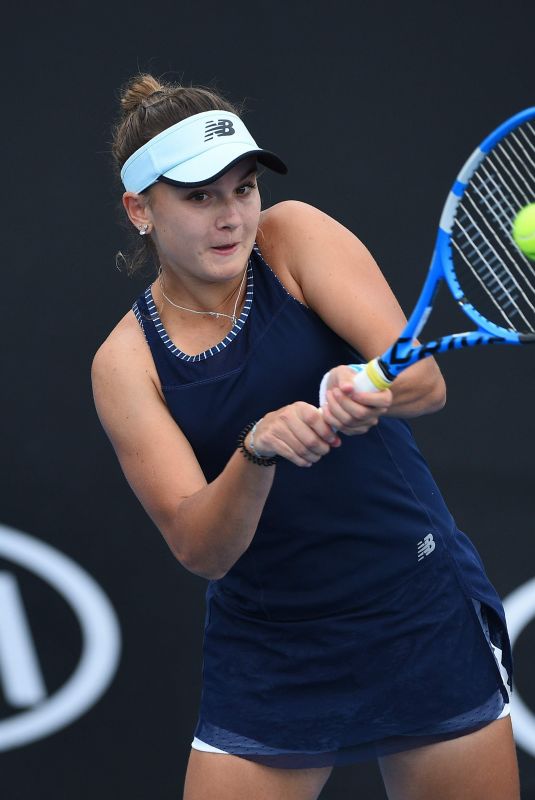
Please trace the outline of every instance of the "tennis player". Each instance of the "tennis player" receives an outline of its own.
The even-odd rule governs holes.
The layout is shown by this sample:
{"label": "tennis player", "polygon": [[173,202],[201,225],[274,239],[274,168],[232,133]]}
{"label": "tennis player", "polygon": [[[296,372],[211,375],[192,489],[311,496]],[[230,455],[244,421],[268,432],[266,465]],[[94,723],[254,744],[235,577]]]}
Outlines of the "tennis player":
{"label": "tennis player", "polygon": [[[356,393],[351,365],[373,357],[393,341],[405,322],[402,312],[369,252],[353,234],[322,212],[300,202],[284,202],[262,211],[257,181],[259,167],[286,172],[282,159],[257,144],[230,102],[208,90],[163,84],[148,75],[134,77],[124,91],[113,151],[124,185],[123,205],[137,239],[157,267],[157,276],[99,349],[92,368],[97,411],[132,488],[183,567],[208,579],[202,697],[185,783],[184,800],[311,800],[318,797],[334,765],[378,758],[389,800],[516,800],[520,794],[508,706],[512,659],[502,606],[469,539],[458,530],[414,442],[406,418],[438,411],[446,400],[443,380],[432,358],[411,367],[382,393]],[[318,387],[324,375],[327,394],[319,410]]]}

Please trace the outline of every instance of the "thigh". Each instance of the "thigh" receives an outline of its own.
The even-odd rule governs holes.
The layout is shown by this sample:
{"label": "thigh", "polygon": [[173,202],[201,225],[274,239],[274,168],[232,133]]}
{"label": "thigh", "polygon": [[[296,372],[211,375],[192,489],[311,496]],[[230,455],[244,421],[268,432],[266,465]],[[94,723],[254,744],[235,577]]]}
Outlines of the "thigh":
{"label": "thigh", "polygon": [[381,758],[379,763],[389,800],[483,800],[520,800],[517,762],[510,717],[495,721],[472,734]]}
{"label": "thigh", "polygon": [[192,749],[186,775],[183,800],[282,800],[316,800],[332,771],[332,767],[303,769],[281,769],[265,766],[237,756],[205,752]]}

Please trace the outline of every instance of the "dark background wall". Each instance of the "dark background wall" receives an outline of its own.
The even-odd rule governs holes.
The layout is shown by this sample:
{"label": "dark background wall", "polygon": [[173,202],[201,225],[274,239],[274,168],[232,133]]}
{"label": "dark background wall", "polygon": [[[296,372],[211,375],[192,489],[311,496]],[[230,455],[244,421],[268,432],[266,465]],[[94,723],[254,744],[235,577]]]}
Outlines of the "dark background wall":
{"label": "dark background wall", "polygon": [[[89,378],[91,356],[145,284],[129,280],[115,270],[114,255],[126,242],[116,209],[121,189],[113,183],[108,151],[117,89],[137,68],[187,82],[216,84],[236,101],[246,98],[247,122],[259,142],[284,156],[291,167],[287,178],[266,175],[262,183],[265,206],[290,197],[313,203],[343,222],[368,244],[407,311],[414,300],[429,259],[442,202],[461,163],[484,136],[508,115],[535,103],[532,38],[535,21],[534,3],[430,2],[250,2],[65,3],[51,2],[13,7],[14,21],[3,30],[3,345],[1,359],[3,380],[1,522],[54,546],[88,571],[105,591],[119,619],[123,645],[118,671],[108,691],[84,714],[60,731],[1,753],[0,792],[5,799],[179,798],[195,719],[200,683],[204,582],[176,564],[124,481],[92,407]],[[534,576],[532,459],[535,351],[499,351],[449,355],[440,360],[449,385],[449,403],[441,414],[414,422],[417,437],[460,524],[474,540],[502,597]],[[71,613],[44,583],[4,557],[0,569],[17,576],[49,695],[60,686],[79,655],[80,635]],[[385,797],[374,765],[336,770],[321,798]],[[515,646],[518,686],[526,703],[535,710],[534,631],[528,624]],[[525,798],[535,798],[535,760],[519,749]],[[20,712],[7,701],[0,682],[0,724]],[[456,313],[445,308],[434,327],[450,324]]]}

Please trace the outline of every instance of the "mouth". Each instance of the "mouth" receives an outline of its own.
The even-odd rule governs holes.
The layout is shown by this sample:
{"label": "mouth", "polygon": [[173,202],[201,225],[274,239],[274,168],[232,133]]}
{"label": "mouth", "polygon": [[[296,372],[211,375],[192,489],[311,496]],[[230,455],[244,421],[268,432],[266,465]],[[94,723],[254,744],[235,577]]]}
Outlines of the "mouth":
{"label": "mouth", "polygon": [[234,243],[232,244],[228,244],[216,246],[213,246],[212,249],[219,253],[223,255],[231,254],[236,251],[238,247],[238,243]]}

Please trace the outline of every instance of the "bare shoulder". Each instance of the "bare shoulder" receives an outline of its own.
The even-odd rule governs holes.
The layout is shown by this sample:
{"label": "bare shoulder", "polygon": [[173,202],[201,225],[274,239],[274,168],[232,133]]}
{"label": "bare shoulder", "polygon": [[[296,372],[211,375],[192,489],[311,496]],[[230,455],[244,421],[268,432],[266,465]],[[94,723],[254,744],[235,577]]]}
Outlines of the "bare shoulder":
{"label": "bare shoulder", "polygon": [[339,222],[321,210],[307,203],[292,200],[279,203],[263,212],[259,230],[258,244],[266,259],[291,293],[303,302],[307,303],[303,283],[310,275],[310,267],[312,263],[322,266],[322,269],[332,269],[333,264],[349,260],[363,264],[374,262],[367,249],[355,235]]}
{"label": "bare shoulder", "polygon": [[289,221],[293,222],[298,221],[305,223],[316,220],[322,216],[329,218],[324,212],[308,203],[297,200],[285,200],[270,207],[262,212],[263,218],[276,221],[283,225]]}
{"label": "bare shoulder", "polygon": [[110,333],[95,354],[94,362],[97,366],[104,365],[108,360],[114,356],[122,356],[134,353],[141,349],[142,344],[146,345],[141,327],[132,311],[128,311],[124,316]]}
{"label": "bare shoulder", "polygon": [[353,234],[336,220],[321,210],[305,202],[293,200],[287,200],[279,203],[262,212],[261,231],[269,238],[274,237],[285,243],[287,247],[294,248],[306,241],[323,237],[332,237],[346,234],[354,238]]}
{"label": "bare shoulder", "polygon": [[151,382],[161,396],[161,390],[154,363],[142,329],[133,312],[129,311],[119,322],[99,348],[94,356],[91,373],[94,388],[107,384],[119,384],[123,385],[130,380],[138,382],[145,376],[146,380]]}
{"label": "bare shoulder", "polygon": [[162,391],[152,356],[141,327],[133,312],[129,311],[115,327],[96,352],[91,368],[91,378],[95,403],[100,419],[105,428],[109,433],[109,426],[114,422],[119,411],[136,402],[145,402],[163,401]]}
{"label": "bare shoulder", "polygon": [[299,281],[295,276],[295,271],[293,267],[293,253],[299,249],[299,242],[309,227],[313,225],[313,219],[320,212],[312,206],[300,201],[289,200],[278,203],[262,212],[258,235],[258,244],[263,256],[290,294],[302,303],[307,304]]}

